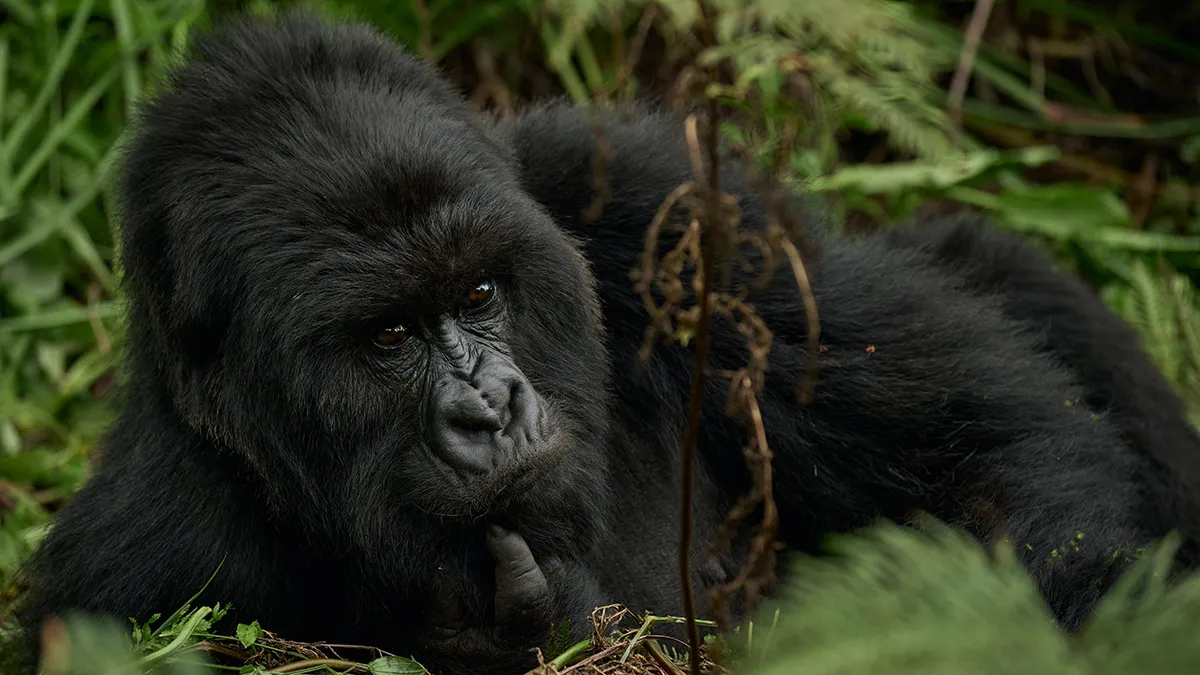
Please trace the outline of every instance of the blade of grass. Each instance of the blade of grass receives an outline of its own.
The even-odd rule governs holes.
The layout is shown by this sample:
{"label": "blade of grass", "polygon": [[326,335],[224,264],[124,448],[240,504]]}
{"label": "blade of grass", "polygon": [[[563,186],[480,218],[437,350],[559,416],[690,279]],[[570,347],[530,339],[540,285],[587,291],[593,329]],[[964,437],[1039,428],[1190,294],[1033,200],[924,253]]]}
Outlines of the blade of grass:
{"label": "blade of grass", "polygon": [[78,358],[66,372],[60,384],[60,396],[69,396],[86,390],[115,365],[115,358],[112,352],[103,352],[98,349],[92,349]]}
{"label": "blade of grass", "polygon": [[[2,35],[0,39],[0,139],[4,138],[3,122],[6,118],[5,111],[5,105],[7,97],[7,80],[9,68],[10,41],[7,35]],[[7,153],[0,150],[0,203],[11,200],[15,200],[15,192],[10,186],[11,166]]]}
{"label": "blade of grass", "polygon": [[149,640],[155,639],[166,629],[173,626],[180,617],[187,612],[189,607],[196,602],[210,585],[222,568],[226,560],[224,556],[208,579],[195,594],[169,616],[150,634]]}
{"label": "blade of grass", "polygon": [[74,218],[70,218],[67,225],[63,227],[62,234],[75,252],[89,267],[104,290],[111,294],[116,294],[117,290],[116,284],[112,274],[84,227]]}
{"label": "blade of grass", "polygon": [[605,80],[592,45],[586,34],[580,36],[575,45],[576,56],[589,88],[593,92],[602,91],[605,85]]}
{"label": "blade of grass", "polygon": [[142,668],[161,660],[181,649],[191,637],[201,622],[213,610],[207,607],[200,607],[194,611],[172,641],[163,647],[138,659],[137,665]]}
{"label": "blade of grass", "polygon": [[91,183],[58,212],[57,217],[44,220],[37,226],[30,229],[0,249],[0,267],[5,265],[51,236],[81,212],[102,190],[108,178],[109,172],[118,154],[119,143],[114,143],[106,153],[97,167]]}
{"label": "blade of grass", "polygon": [[[0,319],[0,333],[19,333],[57,328],[88,322],[90,318],[89,307],[73,307],[70,308],[4,319]],[[122,308],[120,304],[113,302],[104,302],[95,305],[96,316],[102,319],[118,318]]]}
{"label": "blade of grass", "polygon": [[75,102],[61,121],[43,137],[42,141],[23,166],[13,182],[13,195],[19,195],[36,178],[37,174],[70,133],[75,130],[84,119],[94,108],[100,97],[115,80],[119,72],[118,66],[114,65]]}
{"label": "blade of grass", "polygon": [[[46,55],[47,60],[52,60],[57,53],[60,45],[60,36],[57,7],[58,0],[44,0],[42,4],[46,44],[48,48]],[[49,192],[56,195],[61,193],[62,187],[62,162],[58,156],[51,154],[48,158],[47,176],[49,185]],[[63,101],[64,93],[61,89],[50,100],[50,111],[45,125],[47,129],[53,129],[61,123],[63,115]],[[15,184],[14,196],[20,195],[23,190]],[[13,149],[13,156],[20,150],[19,146]],[[19,161],[13,157],[10,157],[15,164]]]}
{"label": "blade of grass", "polygon": [[126,0],[111,0],[111,9],[117,37],[121,50],[121,62],[123,86],[126,104],[126,113],[130,114],[141,90],[140,74],[137,61],[137,51],[134,44],[134,34],[128,5]]}
{"label": "blade of grass", "polygon": [[[986,55],[981,44],[972,69],[973,75],[989,82],[998,90],[1010,96],[1014,101],[1032,112],[1039,113],[1043,110],[1043,98],[1039,96],[1017,77],[991,61]],[[924,38],[946,50],[956,53],[962,50],[963,38],[958,32],[945,30],[939,25],[922,25],[922,34]]]}
{"label": "blade of grass", "polygon": [[1081,136],[1151,140],[1160,140],[1184,137],[1200,133],[1200,117],[1192,117],[1143,123],[1097,120],[1081,120],[1065,124],[1057,124],[1042,117],[999,106],[990,105],[976,99],[967,99],[963,104],[963,114],[986,121],[1032,130],[1063,133]]}
{"label": "blade of grass", "polygon": [[15,366],[7,368],[0,375],[0,396],[10,396],[15,398],[17,391],[16,385],[19,369],[14,365],[24,362],[27,354],[32,345],[33,337],[27,334],[10,341],[7,355],[9,362]]}
{"label": "blade of grass", "polygon": [[[1028,88],[1017,76],[1031,78],[1032,68],[1029,63],[1004,52],[986,43],[982,43],[979,47],[976,64],[977,73],[1000,88],[1015,86],[1023,88],[1028,92]],[[1082,91],[1067,79],[1050,70],[1045,75],[1045,83],[1047,90],[1056,93],[1065,101],[1075,105],[1095,107],[1097,104],[1093,97]],[[921,23],[919,27],[921,38],[953,53],[958,53],[962,46],[962,35],[960,31],[940,24],[930,23]],[[993,77],[1004,79],[1003,83],[992,79]]]}
{"label": "blade of grass", "polygon": [[22,23],[28,26],[34,25],[38,22],[37,13],[34,6],[24,0],[1,0],[0,6],[6,8]]}
{"label": "blade of grass", "polygon": [[61,80],[80,41],[95,0],[82,0],[73,16],[65,38],[59,46],[49,69],[33,102],[18,119],[5,141],[4,151],[9,157],[19,147],[44,111],[54,93],[58,90]]}

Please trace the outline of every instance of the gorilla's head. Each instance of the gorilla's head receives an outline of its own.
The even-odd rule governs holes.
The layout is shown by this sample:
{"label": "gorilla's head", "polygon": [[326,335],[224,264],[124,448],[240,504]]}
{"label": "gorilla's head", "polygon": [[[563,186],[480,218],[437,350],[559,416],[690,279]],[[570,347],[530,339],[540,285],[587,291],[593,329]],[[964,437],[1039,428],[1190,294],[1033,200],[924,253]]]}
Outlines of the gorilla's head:
{"label": "gorilla's head", "polygon": [[305,521],[303,532],[343,536],[375,552],[400,529],[408,545],[415,531],[437,527],[440,542],[454,529],[519,518],[532,545],[589,536],[602,494],[609,371],[594,281],[576,245],[519,186],[512,154],[432,69],[362,26],[330,25],[306,15],[289,15],[270,28],[252,19],[195,41],[187,60],[142,109],[122,174],[123,253],[130,299],[135,385],[165,389],[183,423],[244,460],[283,521]]}

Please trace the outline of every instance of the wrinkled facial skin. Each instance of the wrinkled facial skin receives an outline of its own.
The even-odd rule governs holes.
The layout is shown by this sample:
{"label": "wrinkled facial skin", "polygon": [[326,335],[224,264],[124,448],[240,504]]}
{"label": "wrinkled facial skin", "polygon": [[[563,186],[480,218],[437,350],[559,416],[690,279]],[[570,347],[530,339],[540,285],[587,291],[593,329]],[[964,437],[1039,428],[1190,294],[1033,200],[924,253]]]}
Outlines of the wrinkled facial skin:
{"label": "wrinkled facial skin", "polygon": [[[260,64],[226,47],[207,53],[202,42],[189,68],[173,75],[173,91],[204,90],[206,97],[164,97],[148,105],[124,167],[124,255],[131,300],[135,370],[168,384],[176,410],[196,431],[238,454],[259,479],[270,508],[299,533],[328,549],[349,544],[372,558],[367,565],[434,552],[428,567],[462,559],[454,547],[482,547],[482,522],[516,523],[535,552],[556,547],[579,551],[598,525],[605,465],[601,451],[608,412],[607,363],[594,282],[577,247],[518,185],[509,151],[424,64],[394,50],[362,56],[337,50],[377,49],[347,40],[297,46],[303,56]],[[398,61],[389,69],[367,72],[354,64],[365,59]],[[408,562],[399,572],[417,579],[428,571]]]}
{"label": "wrinkled facial skin", "polygon": [[382,320],[372,339],[373,352],[369,357],[382,372],[393,371],[412,384],[412,398],[425,404],[414,411],[418,439],[400,461],[401,475],[423,476],[430,488],[418,494],[418,506],[445,517],[478,517],[488,510],[502,491],[551,468],[570,450],[574,435],[572,421],[541,395],[515,362],[506,337],[512,309],[505,306],[512,291],[511,284],[491,279],[482,279],[463,292],[461,301],[448,307],[407,314],[404,318]]}

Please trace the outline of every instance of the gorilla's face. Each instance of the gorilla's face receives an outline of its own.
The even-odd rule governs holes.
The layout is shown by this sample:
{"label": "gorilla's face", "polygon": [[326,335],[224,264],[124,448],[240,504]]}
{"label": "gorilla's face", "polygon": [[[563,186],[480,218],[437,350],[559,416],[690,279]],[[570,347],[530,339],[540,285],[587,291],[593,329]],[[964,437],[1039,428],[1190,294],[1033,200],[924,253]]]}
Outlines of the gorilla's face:
{"label": "gorilla's face", "polygon": [[[294,419],[312,418],[340,455],[353,486],[373,484],[381,500],[406,502],[427,513],[446,518],[473,518],[529,496],[568,459],[579,459],[581,441],[594,434],[604,390],[570,386],[571,371],[602,358],[597,348],[593,289],[576,252],[539,210],[502,178],[454,166],[454,147],[435,150],[429,164],[405,167],[407,176],[419,175],[434,198],[414,205],[402,189],[389,190],[383,168],[363,185],[348,186],[343,192],[374,206],[375,214],[360,209],[356,224],[335,231],[315,228],[303,234],[312,243],[269,250],[247,249],[249,270],[269,265],[276,283],[261,278],[265,297],[233,322],[259,326],[260,348],[293,356],[278,361],[273,386],[283,393]],[[332,196],[318,214],[297,212],[286,219],[312,223],[336,223],[349,204]],[[371,189],[383,189],[384,195],[369,196]]]}
{"label": "gorilla's face", "polygon": [[606,357],[593,279],[575,245],[520,188],[509,153],[473,115],[414,63],[402,62],[393,73],[335,72],[324,79],[217,80],[198,65],[176,77],[176,91],[193,85],[209,92],[204,99],[164,96],[146,110],[150,123],[130,148],[124,180],[130,295],[142,339],[186,423],[244,456],[277,510],[306,518],[322,529],[377,539],[395,528],[492,520],[534,512],[560,514],[596,508],[608,401]]}

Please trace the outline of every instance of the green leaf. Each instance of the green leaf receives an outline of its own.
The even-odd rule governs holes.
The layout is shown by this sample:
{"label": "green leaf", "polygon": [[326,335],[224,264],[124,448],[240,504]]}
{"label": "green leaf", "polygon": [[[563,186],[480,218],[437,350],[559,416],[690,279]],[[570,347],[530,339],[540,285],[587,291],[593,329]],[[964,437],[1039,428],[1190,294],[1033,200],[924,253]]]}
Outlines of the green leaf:
{"label": "green leaf", "polygon": [[14,425],[9,421],[0,422],[0,449],[6,454],[14,454],[21,450],[22,446],[22,441],[19,433]]}
{"label": "green leaf", "polygon": [[1112,192],[1096,189],[1085,185],[1064,183],[1019,190],[1006,191],[996,196],[992,206],[1001,218],[1015,230],[1048,236],[1063,240],[1074,240],[1127,249],[1149,251],[1200,251],[1200,238],[1131,229],[1131,215],[1126,205]]}
{"label": "green leaf", "polygon": [[71,480],[72,467],[68,465],[69,459],[64,453],[29,449],[12,455],[0,456],[0,477],[28,485],[38,484],[43,485],[58,485]]}
{"label": "green leaf", "polygon": [[1091,229],[1129,227],[1131,216],[1125,204],[1111,192],[1099,190],[1080,184],[1056,184],[1019,191],[1005,191],[999,195],[999,209],[1002,215],[1014,225],[1066,237]]}
{"label": "green leaf", "polygon": [[817,178],[805,184],[805,189],[815,191],[837,191],[851,189],[868,194],[893,194],[915,189],[941,190],[977,177],[986,171],[1008,165],[1035,167],[1057,159],[1059,155],[1057,149],[1050,147],[1035,147],[1012,152],[984,151],[972,153],[959,159],[934,162],[908,162],[883,165],[865,164],[848,166],[827,177]]}
{"label": "green leaf", "polygon": [[58,382],[63,395],[69,395],[81,392],[87,389],[100,377],[115,365],[115,359],[112,351],[104,352],[97,349],[92,349],[77,359]]}
{"label": "green leaf", "polygon": [[[56,328],[89,321],[91,309],[87,307],[71,307],[63,309],[5,319],[0,319],[0,332],[20,332]],[[103,302],[96,305],[94,309],[97,317],[104,319],[117,317],[121,311],[121,307],[113,303]]]}
{"label": "green leaf", "polygon": [[14,197],[25,190],[54,153],[68,136],[77,128],[118,75],[119,71],[115,64],[77,100],[73,104],[61,121],[46,133],[37,147],[26,161],[15,178],[11,187]]}
{"label": "green leaf", "polygon": [[369,671],[376,675],[428,675],[428,671],[417,662],[406,658],[396,656],[380,657],[367,664]]}
{"label": "green leaf", "polygon": [[117,158],[120,145],[114,143],[101,160],[94,173],[93,178],[87,189],[75,195],[51,217],[46,218],[20,236],[0,247],[0,267],[2,267],[54,234],[91,203],[103,189],[109,177],[108,173]]}
{"label": "green leaf", "polygon": [[250,648],[256,641],[264,635],[264,632],[257,620],[248,625],[239,623],[236,628],[237,638],[244,648]]}

